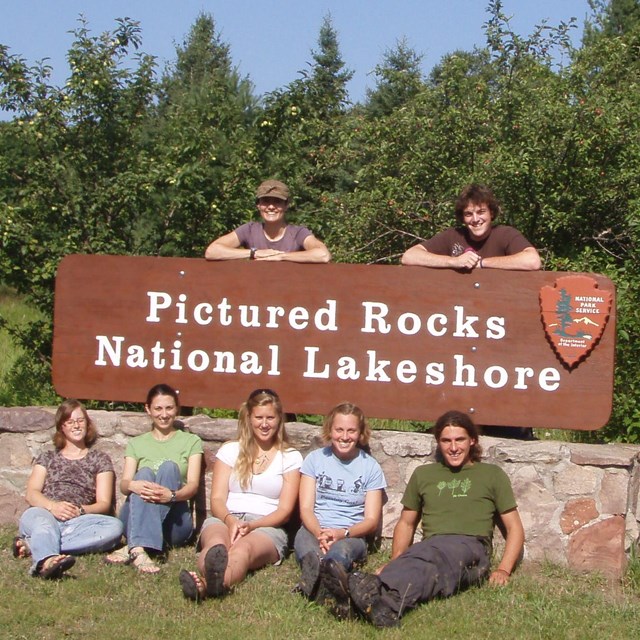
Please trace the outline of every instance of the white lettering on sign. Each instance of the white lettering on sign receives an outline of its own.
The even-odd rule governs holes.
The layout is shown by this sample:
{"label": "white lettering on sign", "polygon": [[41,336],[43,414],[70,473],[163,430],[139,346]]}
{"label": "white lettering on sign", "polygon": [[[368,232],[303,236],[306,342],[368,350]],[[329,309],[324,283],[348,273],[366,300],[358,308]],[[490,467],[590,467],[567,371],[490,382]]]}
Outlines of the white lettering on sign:
{"label": "white lettering on sign", "polygon": [[[421,384],[432,387],[446,385],[471,389],[482,387],[495,390],[508,388],[522,392],[533,387],[554,392],[560,385],[560,371],[549,366],[537,372],[525,362],[507,367],[497,361],[478,365],[472,354],[455,353],[446,358],[426,362],[404,357],[385,355],[384,348],[367,348],[328,357],[317,343],[303,346],[304,369],[300,372],[303,378],[323,380],[364,381],[374,384],[398,382],[403,385]],[[167,323],[182,326],[192,323],[200,327],[218,326],[218,331],[228,328],[251,330],[261,328],[275,330],[337,332],[339,314],[336,300],[328,299],[318,307],[296,306],[289,308],[277,305],[238,304],[227,296],[209,300],[191,300],[185,293],[173,294],[163,291],[146,291],[148,310],[145,320],[149,323]],[[185,349],[182,339],[175,339],[166,344],[159,340],[150,340],[148,344],[131,342],[123,335],[97,335],[97,356],[93,364],[102,367],[180,371],[186,370],[199,373],[281,376],[280,351],[286,344],[270,344],[251,349],[209,348],[205,347]],[[360,303],[361,315],[360,333],[383,336],[404,335],[409,340],[436,340],[448,335],[460,341],[503,340],[507,334],[506,319],[501,316],[482,317],[471,313],[461,304],[423,315],[410,309],[394,309],[385,302],[366,300]],[[216,340],[224,341],[224,336],[216,335]]]}

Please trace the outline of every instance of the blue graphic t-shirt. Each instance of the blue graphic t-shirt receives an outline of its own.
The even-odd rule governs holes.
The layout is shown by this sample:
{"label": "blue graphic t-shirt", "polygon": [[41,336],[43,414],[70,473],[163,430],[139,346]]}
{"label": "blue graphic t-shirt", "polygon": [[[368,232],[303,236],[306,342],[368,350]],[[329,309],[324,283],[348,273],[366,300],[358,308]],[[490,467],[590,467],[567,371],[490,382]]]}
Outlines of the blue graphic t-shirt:
{"label": "blue graphic t-shirt", "polygon": [[312,451],[305,459],[301,469],[303,475],[314,478],[316,482],[316,495],[314,512],[322,528],[348,527],[361,521],[364,517],[364,505],[367,491],[387,488],[386,481],[380,465],[372,456],[359,449],[356,458],[346,461],[341,460],[332,453],[331,446]]}

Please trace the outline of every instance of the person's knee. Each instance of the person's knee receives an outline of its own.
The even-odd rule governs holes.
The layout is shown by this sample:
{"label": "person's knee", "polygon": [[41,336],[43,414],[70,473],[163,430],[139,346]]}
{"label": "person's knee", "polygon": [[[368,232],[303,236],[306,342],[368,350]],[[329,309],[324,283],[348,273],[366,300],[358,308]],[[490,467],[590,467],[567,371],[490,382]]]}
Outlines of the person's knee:
{"label": "person's knee", "polygon": [[174,461],[166,460],[161,464],[156,473],[157,482],[166,486],[169,486],[177,488],[180,484],[181,480],[181,475],[179,467]]}
{"label": "person's knee", "polygon": [[136,472],[134,476],[134,480],[152,481],[156,481],[156,475],[151,468],[147,467],[140,467]]}

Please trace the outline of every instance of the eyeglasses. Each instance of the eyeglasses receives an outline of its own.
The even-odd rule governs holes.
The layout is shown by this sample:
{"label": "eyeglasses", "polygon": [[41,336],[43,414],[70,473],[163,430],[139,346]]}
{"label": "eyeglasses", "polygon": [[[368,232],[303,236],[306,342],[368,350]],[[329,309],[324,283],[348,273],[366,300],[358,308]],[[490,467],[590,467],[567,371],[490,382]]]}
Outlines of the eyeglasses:
{"label": "eyeglasses", "polygon": [[253,391],[247,400],[251,400],[258,396],[263,394],[272,396],[276,399],[280,399],[279,398],[278,394],[274,391],[270,389],[266,388],[261,388]]}
{"label": "eyeglasses", "polygon": [[71,427],[75,425],[80,426],[82,426],[86,424],[86,420],[83,416],[83,418],[73,419],[69,419],[64,422],[65,427],[66,426]]}

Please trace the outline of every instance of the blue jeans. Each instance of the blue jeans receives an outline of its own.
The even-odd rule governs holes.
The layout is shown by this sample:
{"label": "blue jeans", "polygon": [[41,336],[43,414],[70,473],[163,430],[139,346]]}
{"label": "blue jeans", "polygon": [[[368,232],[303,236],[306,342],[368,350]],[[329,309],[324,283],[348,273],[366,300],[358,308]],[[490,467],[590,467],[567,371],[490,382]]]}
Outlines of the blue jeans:
{"label": "blue jeans", "polygon": [[66,521],[59,521],[46,509],[39,507],[31,507],[22,514],[19,524],[20,535],[23,536],[31,552],[33,561],[30,572],[35,575],[39,563],[50,556],[61,554],[77,554],[109,551],[117,545],[123,533],[123,526],[119,519],[111,516],[99,514],[88,514],[79,516]]}
{"label": "blue jeans", "polygon": [[[190,538],[193,532],[193,520],[188,501],[182,501],[171,504],[161,504],[146,502],[136,494],[131,493],[121,508],[119,516],[125,528],[125,533],[129,548],[142,547],[158,551],[163,551],[165,540],[169,546],[179,546],[185,544]],[[171,461],[164,461],[156,472],[147,467],[139,468],[133,479],[155,482],[176,492],[182,485],[180,471],[177,465]]]}
{"label": "blue jeans", "polygon": [[300,563],[303,557],[308,553],[316,553],[318,557],[325,560],[330,558],[336,561],[344,567],[347,572],[353,569],[354,564],[363,562],[367,556],[367,543],[365,539],[361,538],[345,538],[333,543],[328,551],[324,556],[321,550],[317,539],[303,525],[298,531],[295,537],[294,544],[294,551],[297,562]]}

